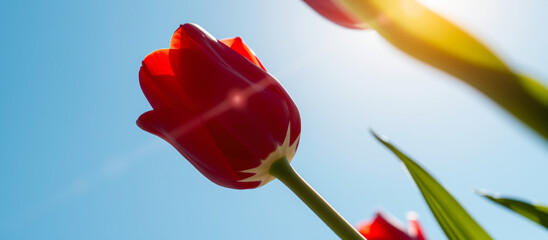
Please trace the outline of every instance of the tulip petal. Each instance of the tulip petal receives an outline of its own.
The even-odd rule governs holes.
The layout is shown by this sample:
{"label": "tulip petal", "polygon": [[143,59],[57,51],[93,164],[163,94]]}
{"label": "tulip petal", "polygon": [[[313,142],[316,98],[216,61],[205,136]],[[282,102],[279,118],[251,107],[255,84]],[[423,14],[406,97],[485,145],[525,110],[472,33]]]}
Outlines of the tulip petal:
{"label": "tulip petal", "polygon": [[187,35],[182,24],[180,26],[174,33],[171,38],[170,43],[170,49],[196,48],[196,45],[194,41],[191,37]]}
{"label": "tulip petal", "polygon": [[223,43],[240,54],[253,63],[264,70],[267,71],[263,65],[259,60],[255,54],[243,41],[240,37],[235,37],[237,38],[231,38],[219,40]]}
{"label": "tulip petal", "polygon": [[261,80],[265,75],[265,70],[243,56],[212,36],[203,29],[196,25],[192,24],[185,24],[181,26],[183,30],[182,35],[186,34],[188,38],[192,39],[196,45],[195,49],[208,56],[212,61],[216,62],[216,65],[222,65],[228,70],[232,71],[236,74],[242,75],[242,79],[245,81],[250,81],[255,82]]}
{"label": "tulip petal", "polygon": [[141,115],[137,121],[137,125],[144,130],[160,137],[175,147],[196,169],[213,182],[224,187],[239,189],[254,188],[258,186],[261,182],[237,182],[240,180],[252,176],[252,174],[238,172],[243,169],[234,169],[233,162],[228,161],[224,154],[218,146],[219,139],[214,139],[209,129],[204,125],[204,121],[199,116],[197,117],[191,112],[187,112],[183,109],[163,109],[159,110],[152,110]]}
{"label": "tulip petal", "polygon": [[181,70],[179,66],[181,65],[181,50],[175,49],[161,49],[153,52],[145,57],[142,67],[139,74],[141,87],[145,95],[154,109],[162,108],[185,107],[187,108],[192,107],[188,98],[181,84]]}
{"label": "tulip petal", "polygon": [[143,65],[140,69],[139,73],[140,85],[146,98],[154,109],[163,108],[170,108],[174,106],[170,101],[165,95],[161,88],[156,85],[152,79],[152,78],[144,66]]}
{"label": "tulip petal", "polygon": [[369,240],[383,240],[387,239],[394,240],[412,240],[406,232],[393,221],[388,220],[382,213],[378,212],[373,220],[373,221],[365,223],[359,226],[358,227],[358,231],[365,237]]}
{"label": "tulip petal", "polygon": [[197,111],[205,112],[217,107],[220,104],[227,99],[227,93],[234,91],[244,92],[245,100],[255,94],[270,88],[276,92],[285,99],[290,98],[277,81],[264,70],[224,44],[216,40],[209,37],[209,34],[201,32],[205,31],[193,25],[185,24],[183,27],[184,33],[191,37],[196,44],[196,48],[190,49],[170,49],[169,54],[177,51],[180,55],[177,60],[171,60],[172,67],[176,70],[175,74],[184,93],[179,93],[189,98],[184,101],[194,104]]}
{"label": "tulip petal", "polygon": [[169,49],[159,49],[147,55],[143,61],[143,64],[147,69],[151,76],[156,76],[167,75],[174,76],[175,74],[172,67],[170,60],[169,53],[170,53]]}
{"label": "tulip petal", "polygon": [[[208,121],[204,123],[213,135],[219,147],[228,161],[233,162],[233,168],[243,170],[258,166],[273,152],[277,150],[276,146],[283,145],[286,135],[291,138],[287,140],[287,144],[295,147],[298,143],[297,139],[300,132],[300,117],[296,114],[290,114],[297,110],[292,104],[286,104],[290,99],[279,102],[284,98],[269,88],[258,92],[236,91],[232,94],[228,95],[226,100],[210,111],[205,114],[208,118]],[[240,105],[234,105],[232,97],[238,97],[242,103],[235,103]],[[287,132],[289,123],[292,126],[291,131]],[[288,153],[283,152],[280,157]],[[288,160],[292,157],[287,154]],[[284,127],[281,123],[286,123]],[[265,106],[270,106],[266,109],[265,110]],[[276,102],[280,104],[271,104]]]}
{"label": "tulip petal", "polygon": [[409,228],[409,235],[415,240],[426,240],[425,234],[424,234],[420,225],[418,221],[418,216],[416,213],[412,212],[409,212],[407,216]]}

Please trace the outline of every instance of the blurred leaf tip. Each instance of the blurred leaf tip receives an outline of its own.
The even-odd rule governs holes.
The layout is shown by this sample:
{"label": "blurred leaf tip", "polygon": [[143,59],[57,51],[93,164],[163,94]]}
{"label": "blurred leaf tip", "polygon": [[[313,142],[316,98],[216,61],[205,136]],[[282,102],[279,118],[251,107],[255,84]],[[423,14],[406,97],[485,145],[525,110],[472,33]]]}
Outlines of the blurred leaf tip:
{"label": "blurred leaf tip", "polygon": [[516,213],[521,215],[546,228],[548,228],[548,206],[532,203],[525,201],[520,200],[513,198],[506,198],[502,197],[497,194],[492,194],[484,190],[476,190],[475,193],[486,198],[497,204],[507,208]]}

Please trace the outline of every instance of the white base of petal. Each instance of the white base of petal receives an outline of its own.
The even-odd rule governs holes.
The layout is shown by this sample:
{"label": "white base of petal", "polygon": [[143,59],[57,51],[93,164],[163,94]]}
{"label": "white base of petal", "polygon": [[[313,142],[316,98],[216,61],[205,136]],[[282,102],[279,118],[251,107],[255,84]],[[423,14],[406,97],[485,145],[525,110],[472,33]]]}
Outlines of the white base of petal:
{"label": "white base of petal", "polygon": [[254,173],[254,175],[245,179],[240,180],[239,182],[261,182],[258,187],[262,186],[276,178],[274,176],[270,175],[269,170],[272,164],[277,160],[285,156],[290,163],[296,152],[296,148],[299,141],[300,134],[296,139],[292,145],[290,145],[290,125],[289,123],[287,130],[286,136],[282,145],[278,145],[276,149],[268,155],[265,159],[261,160],[261,164],[257,167],[241,171],[245,173]]}

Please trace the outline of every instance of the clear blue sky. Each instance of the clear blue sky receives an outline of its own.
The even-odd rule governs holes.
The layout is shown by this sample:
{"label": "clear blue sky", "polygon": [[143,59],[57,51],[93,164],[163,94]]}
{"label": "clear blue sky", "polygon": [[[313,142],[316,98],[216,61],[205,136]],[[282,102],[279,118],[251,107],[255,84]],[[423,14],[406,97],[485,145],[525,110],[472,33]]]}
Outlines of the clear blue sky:
{"label": "clear blue sky", "polygon": [[[144,56],[156,49],[168,47],[170,36],[180,23],[191,22],[199,24],[218,38],[241,36],[253,48],[269,71],[280,80],[297,104],[302,116],[301,144],[293,162],[294,166],[352,225],[370,218],[376,209],[383,209],[402,219],[407,211],[417,211],[430,239],[444,239],[443,234],[398,160],[367,133],[369,126],[388,136],[440,180],[495,239],[547,239],[547,231],[473,194],[472,189],[477,187],[547,203],[548,144],[471,88],[440,72],[410,58],[393,48],[374,32],[346,30],[326,21],[298,0],[263,1],[185,0],[132,1],[6,0],[0,6],[0,49],[1,53],[0,126],[0,239],[30,239],[81,240],[94,239],[336,239],[335,235],[277,180],[259,189],[242,191],[227,189],[215,185],[202,176],[168,144],[141,130],[134,124],[137,117],[150,108],[138,85],[138,69]],[[424,2],[471,31],[516,68],[548,82],[548,33],[546,29],[548,3],[543,0],[429,0]]]}

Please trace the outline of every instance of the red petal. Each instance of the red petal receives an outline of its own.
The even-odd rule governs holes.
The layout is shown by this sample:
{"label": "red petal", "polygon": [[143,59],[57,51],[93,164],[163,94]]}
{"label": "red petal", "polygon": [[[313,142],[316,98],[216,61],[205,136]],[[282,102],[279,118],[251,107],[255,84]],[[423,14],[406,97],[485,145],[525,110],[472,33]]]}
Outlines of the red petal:
{"label": "red petal", "polygon": [[409,234],[416,240],[426,240],[425,234],[423,232],[416,216],[412,216],[414,217],[408,217],[409,230]]}
{"label": "red petal", "polygon": [[338,0],[304,0],[308,5],[321,15],[335,23],[348,28],[357,29],[363,29],[367,28],[367,24],[356,16],[345,9],[338,2]]}
{"label": "red petal", "polygon": [[218,139],[214,138],[204,124],[203,120],[188,110],[180,109],[170,109],[152,110],[141,115],[137,121],[137,125],[144,130],[162,138],[175,147],[193,166],[214,183],[228,188],[243,189],[254,188],[258,186],[259,182],[239,182],[237,181],[250,176],[252,174],[241,173],[232,166],[233,162],[228,161],[217,145]]}
{"label": "red petal", "polygon": [[[251,85],[255,85],[260,82],[267,83],[266,85],[280,85],[277,81],[266,72],[238,53],[215,39],[209,38],[207,33],[201,32],[204,30],[192,25],[184,24],[183,29],[187,35],[191,37],[196,44],[196,48],[178,49],[171,49],[169,55],[172,51],[181,54],[177,59],[171,61],[177,79],[184,93],[180,94],[189,98],[185,101],[193,104],[198,112],[204,112],[214,108],[227,98],[227,95],[233,90],[253,89]],[[169,59],[175,59],[170,56]]]}
{"label": "red petal", "polygon": [[145,57],[140,72],[140,83],[142,90],[154,109],[163,108],[172,108],[177,106],[182,107],[191,107],[180,82],[181,62],[181,50],[175,49],[161,49],[153,52]]}
{"label": "red petal", "polygon": [[149,73],[153,76],[162,75],[167,75],[174,76],[175,74],[172,67],[170,60],[170,54],[169,56],[170,50],[168,49],[159,49],[147,55],[143,61],[143,65],[147,68]]}
{"label": "red petal", "polygon": [[161,88],[156,85],[152,79],[152,78],[144,66],[140,67],[139,75],[140,85],[143,92],[145,96],[151,105],[154,109],[163,108],[170,108],[175,107],[169,100],[164,93]]}
{"label": "red petal", "polygon": [[366,238],[369,240],[412,240],[409,235],[385,219],[381,213],[378,213],[372,222],[365,223],[358,227],[358,231]]}
{"label": "red petal", "polygon": [[180,26],[174,33],[171,38],[170,43],[170,49],[195,48],[196,48],[196,45],[190,36],[186,33],[184,29],[184,25],[180,25]]}
{"label": "red petal", "polygon": [[240,37],[235,37],[237,38],[231,38],[220,40],[222,42],[229,47],[234,50],[259,67],[266,71],[265,67],[263,65],[259,60],[255,54],[243,41]]}

